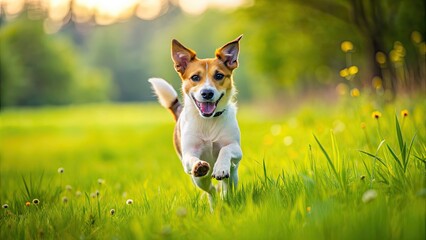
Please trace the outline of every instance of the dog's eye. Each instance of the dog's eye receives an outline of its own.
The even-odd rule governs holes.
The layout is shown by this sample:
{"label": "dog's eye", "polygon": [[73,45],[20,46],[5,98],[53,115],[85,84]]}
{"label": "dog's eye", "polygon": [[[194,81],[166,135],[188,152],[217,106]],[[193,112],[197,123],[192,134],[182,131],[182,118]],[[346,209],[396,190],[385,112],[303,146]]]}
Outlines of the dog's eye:
{"label": "dog's eye", "polygon": [[200,80],[200,76],[198,75],[193,75],[192,77],[191,75],[191,80],[195,82],[201,81]]}
{"label": "dog's eye", "polygon": [[220,81],[218,80],[222,80],[224,77],[224,75],[222,73],[216,72],[214,76],[214,79]]}

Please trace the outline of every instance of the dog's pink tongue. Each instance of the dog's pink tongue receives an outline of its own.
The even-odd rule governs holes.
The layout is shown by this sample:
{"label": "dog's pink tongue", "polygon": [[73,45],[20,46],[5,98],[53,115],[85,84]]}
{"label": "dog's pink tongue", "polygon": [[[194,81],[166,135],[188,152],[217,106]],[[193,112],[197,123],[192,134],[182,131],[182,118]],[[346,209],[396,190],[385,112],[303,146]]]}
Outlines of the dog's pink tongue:
{"label": "dog's pink tongue", "polygon": [[216,108],[215,103],[211,102],[203,102],[201,103],[200,104],[200,110],[201,110],[203,114],[212,114],[214,112],[215,108]]}

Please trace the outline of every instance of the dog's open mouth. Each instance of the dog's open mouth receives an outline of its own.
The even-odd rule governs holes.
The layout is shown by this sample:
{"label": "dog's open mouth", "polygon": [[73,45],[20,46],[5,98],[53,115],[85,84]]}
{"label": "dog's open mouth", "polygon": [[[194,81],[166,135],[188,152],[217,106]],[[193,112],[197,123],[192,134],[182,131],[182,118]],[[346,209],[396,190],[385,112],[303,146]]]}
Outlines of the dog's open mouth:
{"label": "dog's open mouth", "polygon": [[192,96],[193,99],[200,112],[202,116],[207,117],[209,117],[213,115],[219,102],[224,95],[223,92],[222,94],[216,102],[201,102],[196,100],[194,96]]}

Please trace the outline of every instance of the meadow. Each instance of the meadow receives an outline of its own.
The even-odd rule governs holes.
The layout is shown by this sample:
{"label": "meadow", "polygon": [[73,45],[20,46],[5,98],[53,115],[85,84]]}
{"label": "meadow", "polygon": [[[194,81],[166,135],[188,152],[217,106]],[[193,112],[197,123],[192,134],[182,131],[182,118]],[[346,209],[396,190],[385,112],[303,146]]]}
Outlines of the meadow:
{"label": "meadow", "polygon": [[2,206],[0,217],[0,239],[358,239],[425,239],[426,188],[425,169],[426,98],[421,94],[412,94],[386,104],[380,97],[343,97],[333,103],[319,99],[307,100],[296,108],[268,109],[259,106],[240,104],[239,119],[242,135],[243,159],[240,166],[240,183],[236,192],[222,199],[217,199],[215,209],[211,212],[205,195],[193,185],[189,177],[185,174],[172,146],[173,121],[169,113],[156,104],[102,104],[59,107],[25,108],[6,109],[0,112],[0,202]]}

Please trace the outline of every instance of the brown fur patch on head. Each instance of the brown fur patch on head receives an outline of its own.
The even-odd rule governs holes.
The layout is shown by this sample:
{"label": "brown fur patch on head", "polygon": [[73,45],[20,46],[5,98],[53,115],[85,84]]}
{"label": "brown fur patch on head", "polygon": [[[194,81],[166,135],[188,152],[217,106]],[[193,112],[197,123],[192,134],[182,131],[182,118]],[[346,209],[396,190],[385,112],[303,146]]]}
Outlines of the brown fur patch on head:
{"label": "brown fur patch on head", "polygon": [[[172,46],[172,58],[175,64],[175,68],[182,80],[182,87],[183,93],[188,95],[199,90],[204,85],[206,81],[210,81],[211,85],[215,87],[219,91],[225,93],[223,103],[219,105],[226,104],[232,98],[234,85],[233,83],[232,74],[233,70],[238,67],[239,42],[242,36],[241,36],[236,39],[226,44],[222,47],[217,49],[215,53],[215,58],[201,59],[197,59],[195,51],[185,47],[177,41],[173,39]],[[222,79],[214,78],[218,73],[223,75]],[[198,76],[195,79],[194,76]]]}
{"label": "brown fur patch on head", "polygon": [[[195,74],[197,69],[205,68],[207,63],[209,67],[215,66],[225,73],[225,76],[231,76],[234,69],[238,67],[239,43],[242,37],[242,34],[241,36],[219,48],[215,52],[215,58],[211,59],[198,59],[196,56],[196,52],[191,49],[184,46],[181,43],[174,39],[172,41],[172,52],[171,50],[172,59],[175,65],[175,69],[179,74],[182,80],[186,80],[194,74]],[[199,74],[202,74],[202,69]]]}
{"label": "brown fur patch on head", "polygon": [[[233,87],[232,70],[225,66],[223,62],[216,58],[212,59],[197,59],[188,64],[186,71],[181,76],[183,83],[183,88],[184,93],[188,94],[191,92],[197,91],[206,81],[210,81],[219,91],[226,91],[226,95],[229,94]],[[218,73],[223,74],[224,78],[220,80],[216,80],[214,76]],[[194,81],[191,79],[194,75],[199,75],[199,81]]]}

